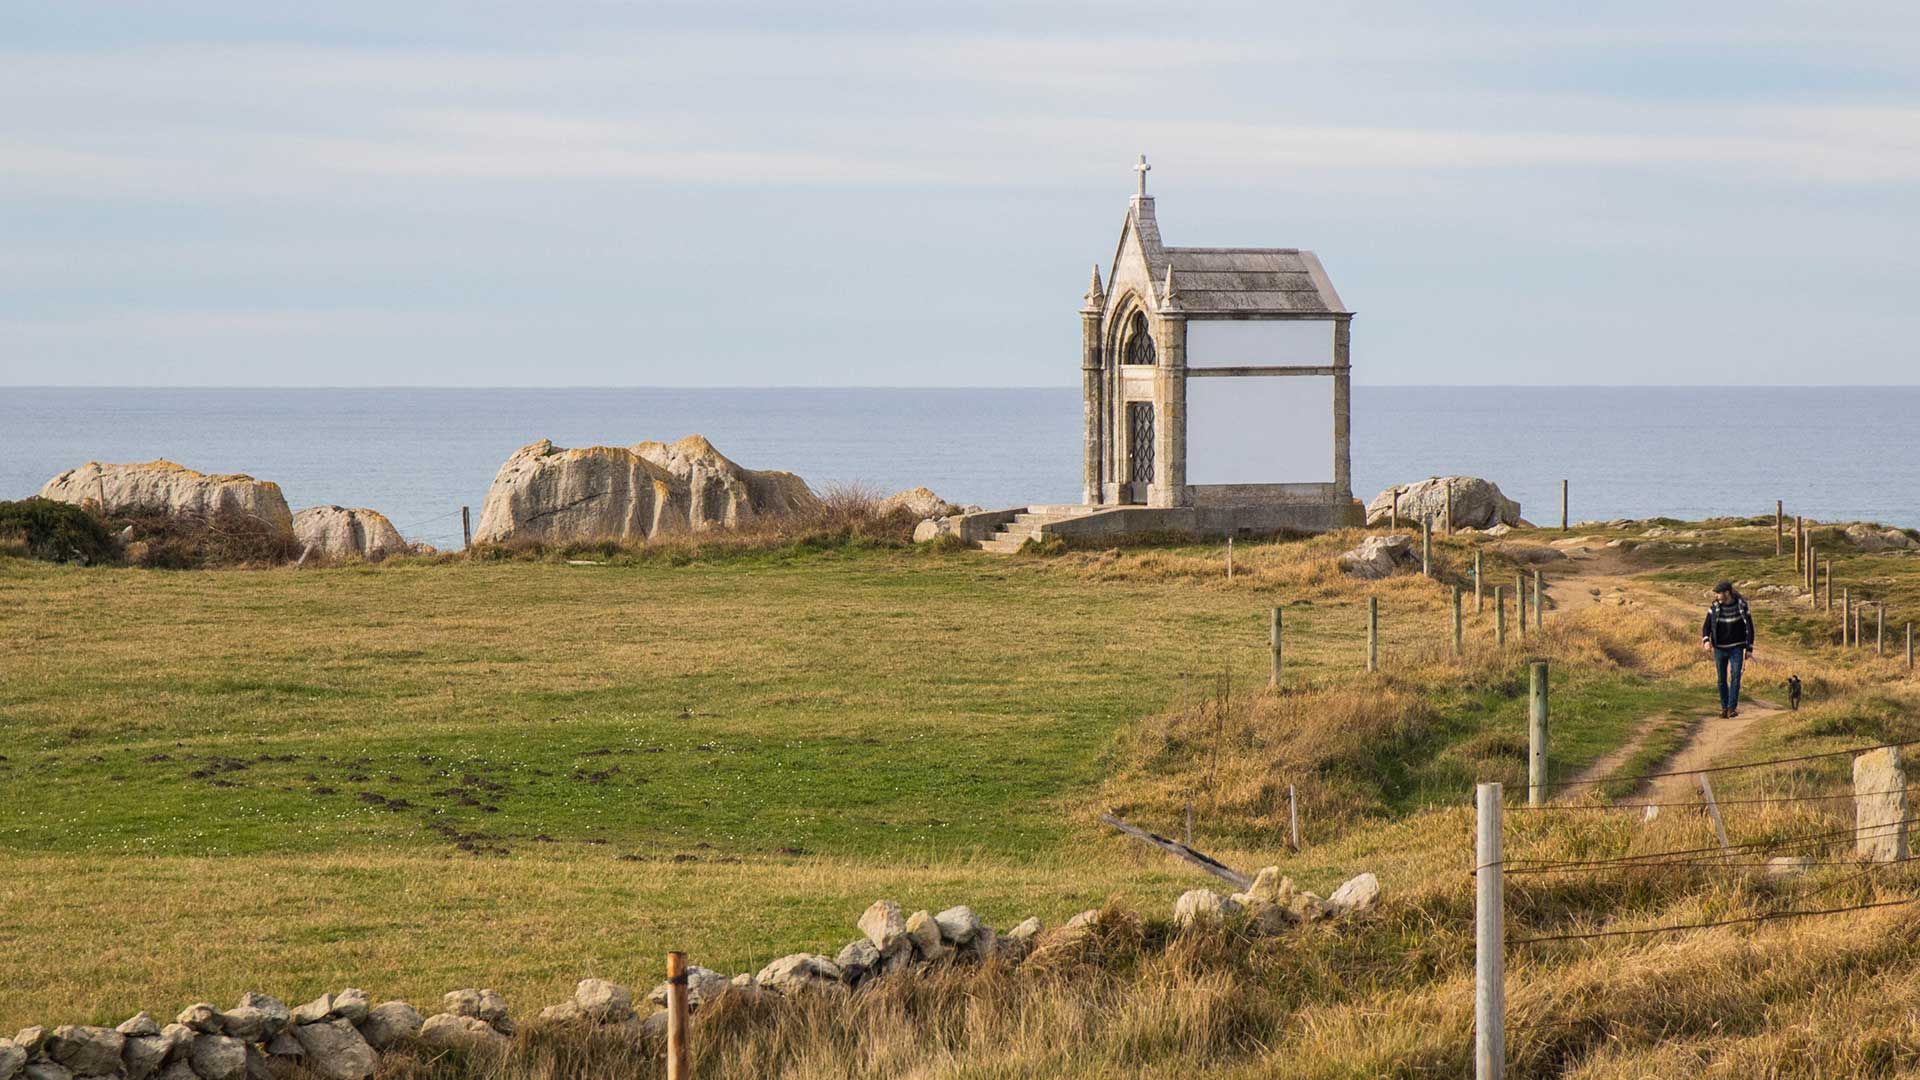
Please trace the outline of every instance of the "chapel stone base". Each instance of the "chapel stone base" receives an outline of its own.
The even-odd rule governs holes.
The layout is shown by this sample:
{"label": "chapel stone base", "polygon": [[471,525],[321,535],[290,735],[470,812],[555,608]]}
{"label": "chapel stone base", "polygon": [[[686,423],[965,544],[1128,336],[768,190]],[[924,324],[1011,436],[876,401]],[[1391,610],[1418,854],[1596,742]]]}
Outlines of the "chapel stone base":
{"label": "chapel stone base", "polygon": [[1191,505],[1171,507],[1125,506],[1041,505],[964,515],[956,524],[959,537],[988,551],[1011,554],[1029,540],[1041,541],[1056,537],[1072,542],[1112,543],[1132,539],[1182,537],[1219,540],[1230,536],[1253,537],[1283,533],[1320,533],[1364,524],[1365,508],[1357,499],[1314,491],[1279,491],[1283,488],[1314,488],[1320,485],[1256,485],[1243,488],[1191,488]]}

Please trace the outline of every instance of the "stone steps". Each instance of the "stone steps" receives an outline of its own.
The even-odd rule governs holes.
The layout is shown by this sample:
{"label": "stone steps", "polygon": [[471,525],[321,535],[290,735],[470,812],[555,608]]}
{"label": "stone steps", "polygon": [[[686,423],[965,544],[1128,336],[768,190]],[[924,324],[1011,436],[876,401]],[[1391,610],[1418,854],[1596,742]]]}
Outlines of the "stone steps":
{"label": "stone steps", "polygon": [[1017,552],[1027,540],[1043,538],[1045,526],[1085,515],[1092,512],[1091,507],[1061,505],[1042,505],[1029,507],[1017,514],[1012,522],[1004,526],[991,538],[979,542],[978,548],[991,553],[1008,554]]}

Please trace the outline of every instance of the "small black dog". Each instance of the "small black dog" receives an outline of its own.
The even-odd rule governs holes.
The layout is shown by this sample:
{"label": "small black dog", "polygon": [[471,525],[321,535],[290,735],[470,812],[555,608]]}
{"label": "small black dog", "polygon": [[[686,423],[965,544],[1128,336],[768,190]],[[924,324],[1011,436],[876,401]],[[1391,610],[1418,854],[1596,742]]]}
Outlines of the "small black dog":
{"label": "small black dog", "polygon": [[1800,705],[1802,696],[1802,681],[1797,674],[1789,677],[1787,685],[1790,707],[1792,711],[1797,711]]}

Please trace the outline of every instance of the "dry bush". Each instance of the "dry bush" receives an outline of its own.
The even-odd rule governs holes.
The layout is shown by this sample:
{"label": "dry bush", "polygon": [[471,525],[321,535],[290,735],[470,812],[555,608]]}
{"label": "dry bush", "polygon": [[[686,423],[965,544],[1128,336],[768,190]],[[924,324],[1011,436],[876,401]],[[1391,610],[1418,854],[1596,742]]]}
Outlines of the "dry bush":
{"label": "dry bush", "polygon": [[157,511],[117,515],[109,520],[110,529],[132,528],[124,547],[126,559],[131,565],[162,569],[182,569],[279,565],[297,557],[301,548],[291,535],[259,517],[225,508],[211,514]]}

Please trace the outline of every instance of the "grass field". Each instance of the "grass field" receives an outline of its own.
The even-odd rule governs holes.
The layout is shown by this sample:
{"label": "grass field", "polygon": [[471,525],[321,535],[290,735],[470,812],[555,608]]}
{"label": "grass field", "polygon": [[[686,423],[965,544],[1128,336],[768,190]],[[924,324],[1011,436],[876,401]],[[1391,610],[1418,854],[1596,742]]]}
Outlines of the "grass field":
{"label": "grass field", "polygon": [[[1140,977],[1084,987],[1143,1026],[1137,1064],[1124,1037],[1088,1021],[1074,1039],[997,1058],[971,1040],[912,1046],[898,1062],[939,1075],[1029,1075],[1058,1068],[1062,1052],[1104,1076],[1176,1057],[1237,1070],[1297,1061],[1301,1075],[1423,1075],[1456,1072],[1471,921],[1460,868],[1473,780],[1524,778],[1526,657],[1552,658],[1557,777],[1617,748],[1648,720],[1668,727],[1625,772],[1646,767],[1712,699],[1686,630],[1627,610],[1553,611],[1546,631],[1495,650],[1487,616],[1469,616],[1467,656],[1449,656],[1447,589],[1418,576],[1354,583],[1332,565],[1352,536],[1239,546],[1232,583],[1215,548],[1155,548],[1010,559],[894,548],[740,550],[687,559],[412,561],[375,568],[173,572],[79,569],[0,559],[0,952],[0,1025],[116,1020],[258,988],[295,1000],[347,983],[425,1003],[456,985],[493,984],[529,1013],[589,974],[650,986],[667,947],[724,971],[747,970],[788,951],[837,949],[872,898],[935,908],[964,901],[1001,927],[1034,913],[1051,922],[1110,898],[1159,919],[1180,891],[1206,881],[1101,830],[1091,818],[1104,807],[1169,832],[1192,801],[1199,845],[1242,867],[1280,862],[1301,886],[1324,891],[1361,869],[1380,873],[1390,900],[1380,923],[1313,935],[1275,983],[1279,954],[1123,962]],[[1806,650],[1821,704],[1756,749],[1844,746],[1907,731],[1908,689],[1893,667],[1827,649],[1789,610],[1762,611]],[[1516,923],[1566,927],[1620,912],[1650,918],[1764,902],[1766,892],[1690,879],[1622,892],[1554,883],[1523,901]],[[1534,1076],[1592,1055],[1629,1004],[1592,988],[1620,952],[1585,950],[1550,965],[1597,1024],[1578,1041],[1515,1022]],[[1690,587],[1715,574],[1788,581],[1752,533],[1730,532],[1701,550],[1635,553],[1647,576]],[[1612,819],[1519,827],[1514,843],[1547,851],[1627,842]],[[1186,1029],[1180,987],[1253,994],[1223,1029]],[[732,1048],[729,1063],[835,1076],[798,1043]],[[1894,556],[1858,556],[1848,573],[1895,598],[1919,580]],[[1843,784],[1841,764],[1728,781],[1727,792]],[[1287,610],[1287,692],[1266,691],[1268,608]],[[1310,845],[1296,856],[1280,846],[1286,785],[1300,790]],[[1363,672],[1365,600],[1383,608],[1383,672]],[[1466,543],[1442,544],[1442,577],[1458,582]],[[1631,1039],[1609,1052],[1632,1066],[1650,1052]],[[1794,829],[1802,819],[1750,819],[1738,829]],[[1678,841],[1702,826],[1675,820]]]}

